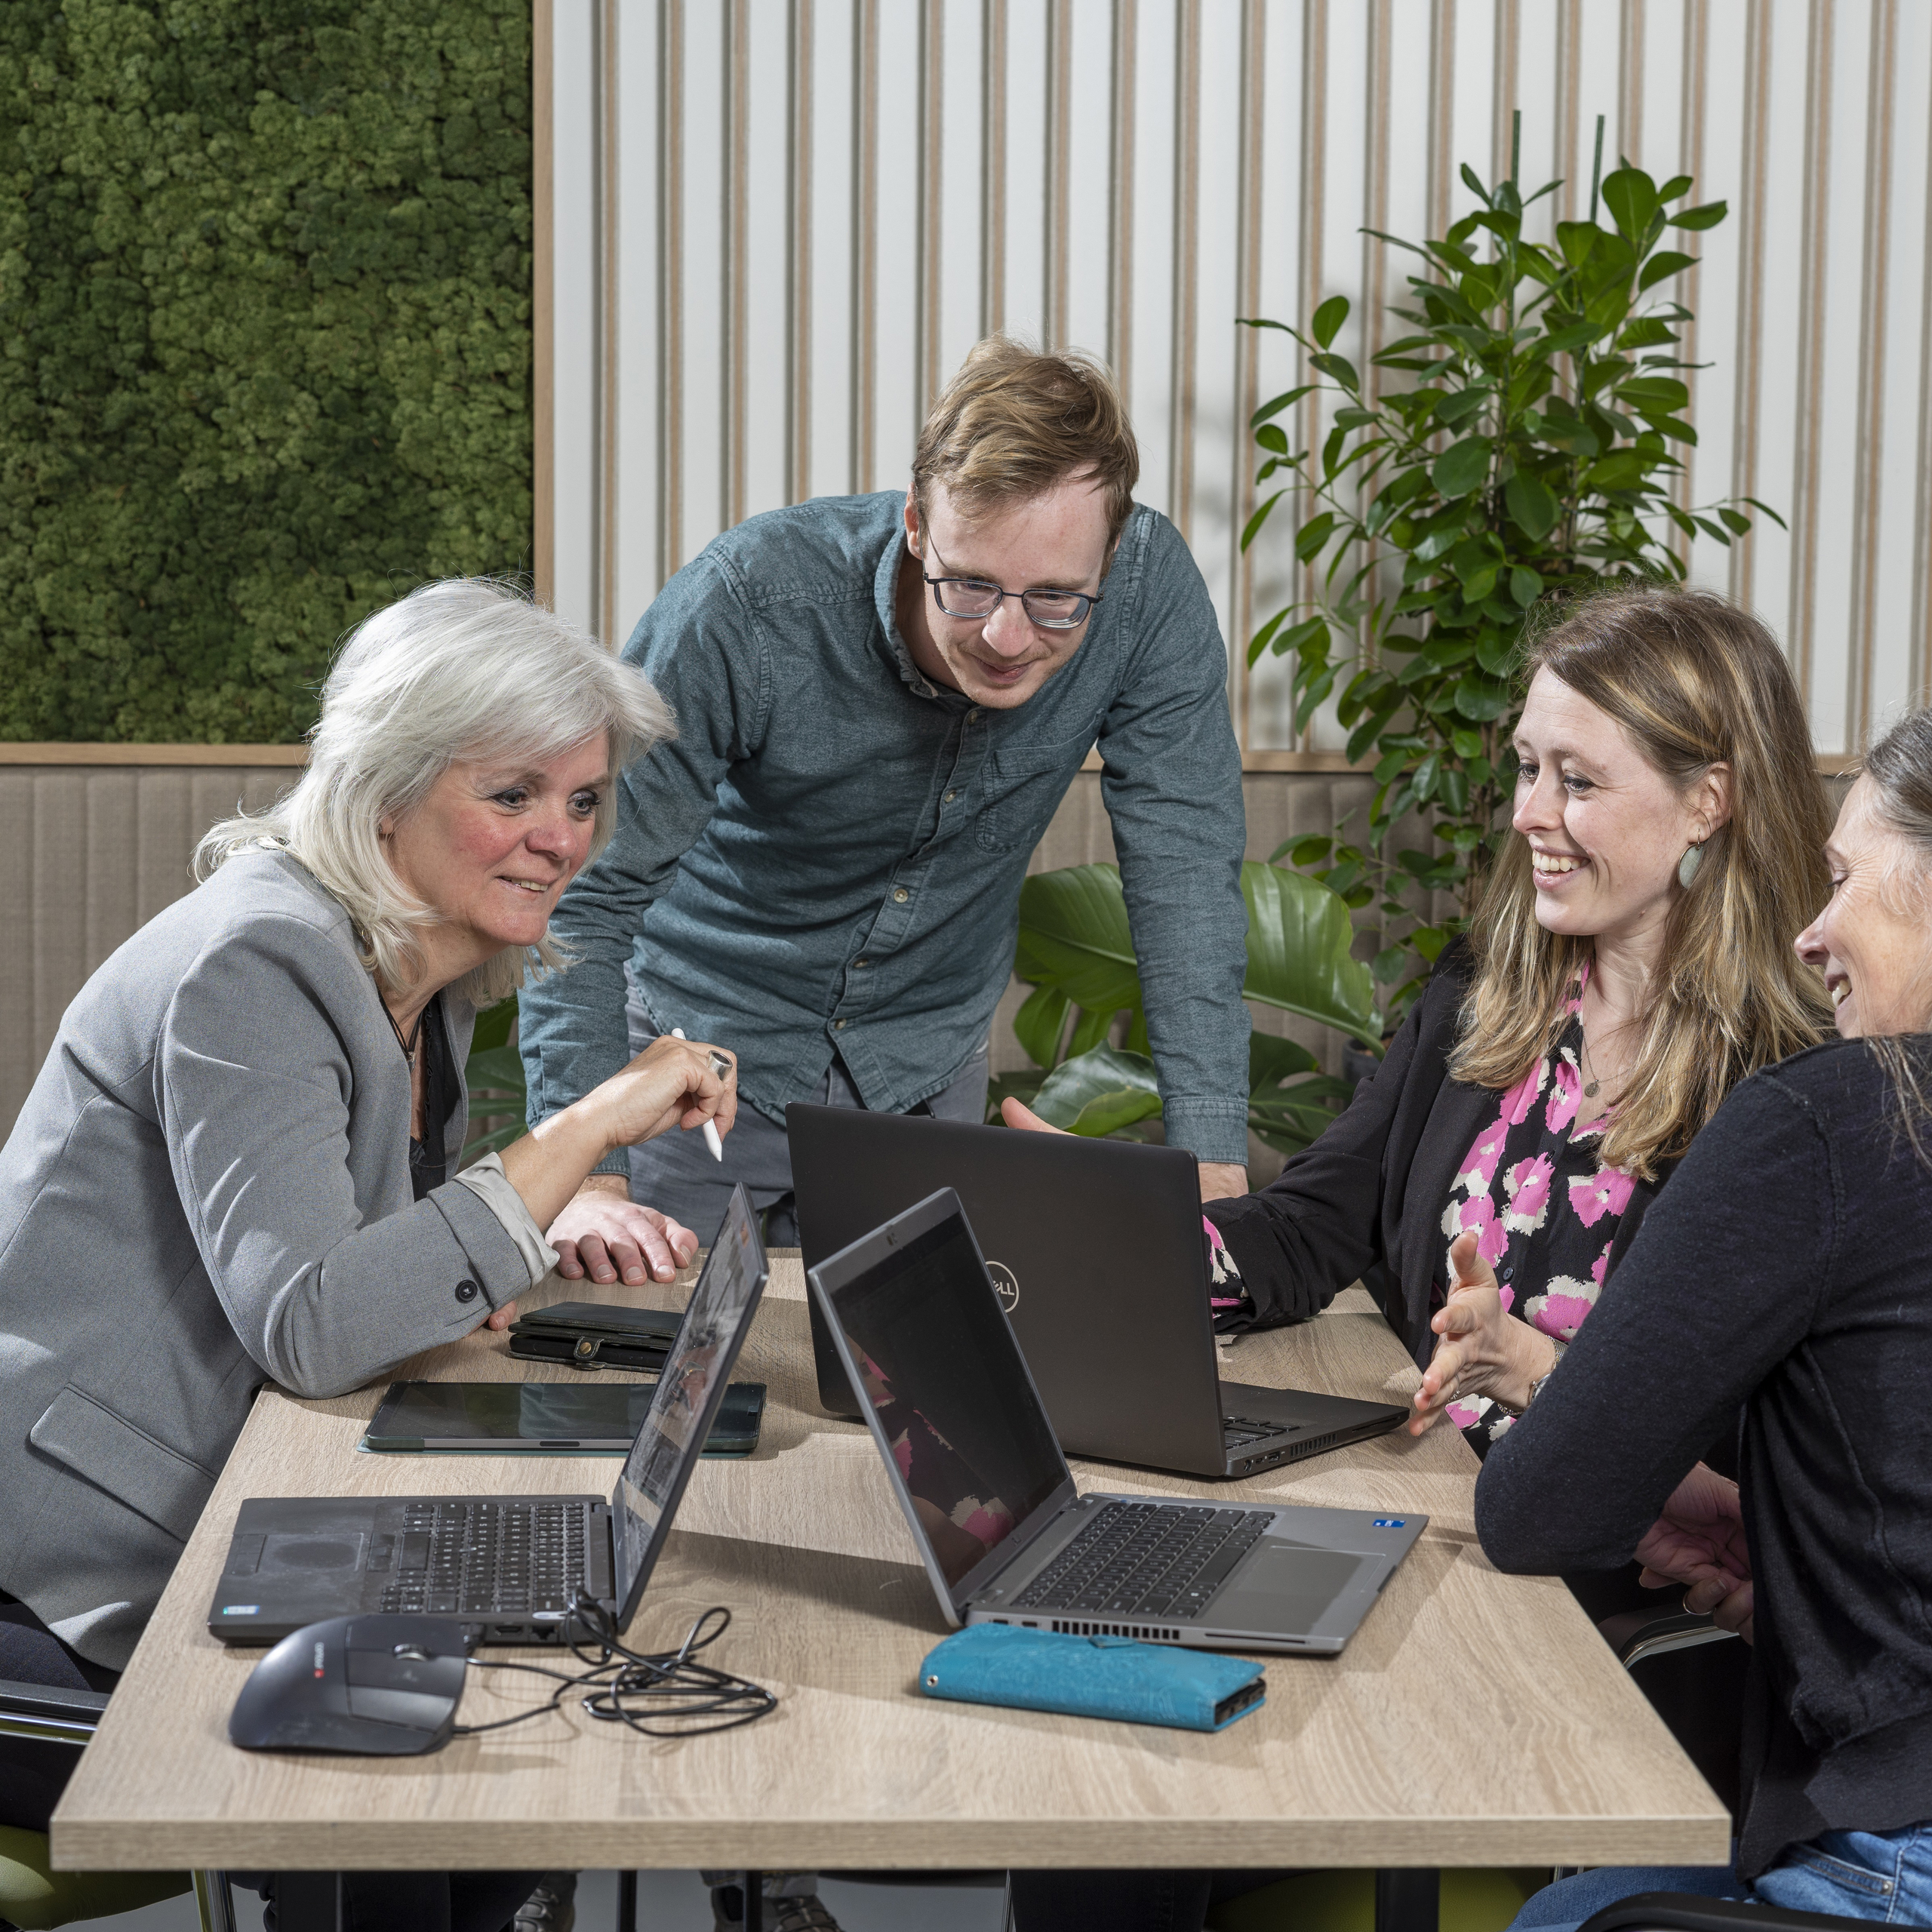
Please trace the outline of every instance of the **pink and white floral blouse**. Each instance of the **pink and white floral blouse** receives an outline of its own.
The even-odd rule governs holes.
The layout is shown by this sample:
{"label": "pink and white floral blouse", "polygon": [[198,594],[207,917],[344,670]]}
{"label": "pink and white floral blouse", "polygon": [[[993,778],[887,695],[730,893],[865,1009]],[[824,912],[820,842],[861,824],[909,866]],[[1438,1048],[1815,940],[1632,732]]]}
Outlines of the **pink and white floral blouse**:
{"label": "pink and white floral blouse", "polygon": [[[1441,1224],[1446,1241],[1433,1298],[1439,1307],[1454,1274],[1447,1247],[1462,1232],[1476,1231],[1478,1254],[1495,1269],[1504,1309],[1563,1343],[1573,1340],[1598,1297],[1621,1219],[1636,1185],[1632,1175],[1603,1164],[1597,1152],[1607,1121],[1598,1103],[1585,1100],[1579,1061],[1583,1038],[1578,1016],[1588,966],[1573,986],[1566,1027],[1552,1050],[1502,1097],[1497,1115],[1476,1137],[1456,1175]],[[1447,1412],[1481,1453],[1510,1427],[1513,1416],[1487,1398],[1473,1397],[1451,1403]]]}

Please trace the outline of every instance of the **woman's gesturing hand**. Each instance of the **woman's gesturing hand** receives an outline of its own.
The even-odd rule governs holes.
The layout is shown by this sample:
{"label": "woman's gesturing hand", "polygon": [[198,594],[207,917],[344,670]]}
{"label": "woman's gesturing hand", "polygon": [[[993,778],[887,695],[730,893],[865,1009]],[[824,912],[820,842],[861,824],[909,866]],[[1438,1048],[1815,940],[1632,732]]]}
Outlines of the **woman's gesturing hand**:
{"label": "woman's gesturing hand", "polygon": [[1452,1400],[1481,1395],[1519,1409],[1527,1403],[1531,1385],[1553,1367],[1556,1351],[1550,1340],[1504,1310],[1494,1271],[1477,1253],[1477,1236],[1472,1231],[1458,1236],[1449,1254],[1457,1277],[1443,1307],[1434,1316],[1431,1326],[1440,1339],[1413,1402],[1417,1413],[1407,1426],[1410,1434],[1420,1437]]}
{"label": "woman's gesturing hand", "polygon": [[1699,1463],[1669,1498],[1659,1518],[1636,1547],[1635,1555],[1644,1567],[1639,1582],[1646,1588],[1660,1588],[1675,1581],[1688,1585],[1683,1607],[1694,1614],[1712,1614],[1719,1627],[1737,1632],[1749,1641],[1753,1635],[1753,1591],[1751,1564],[1737,1485]]}
{"label": "woman's gesturing hand", "polygon": [[[611,1147],[640,1144],[678,1125],[688,1131],[700,1128],[707,1118],[714,1121],[721,1135],[729,1132],[736,1118],[737,1068],[729,1054],[706,1042],[686,1041],[668,1034],[660,1036],[626,1066],[587,1096],[586,1103],[598,1109]],[[722,1076],[715,1070],[714,1059],[726,1066]]]}

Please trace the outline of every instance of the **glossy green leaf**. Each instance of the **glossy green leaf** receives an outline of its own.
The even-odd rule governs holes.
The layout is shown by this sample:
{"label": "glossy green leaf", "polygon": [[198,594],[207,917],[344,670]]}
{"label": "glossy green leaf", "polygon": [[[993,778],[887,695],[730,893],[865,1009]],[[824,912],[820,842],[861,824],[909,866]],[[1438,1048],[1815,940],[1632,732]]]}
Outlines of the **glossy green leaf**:
{"label": "glossy green leaf", "polygon": [[1430,473],[1436,489],[1445,497],[1463,497],[1479,487],[1487,476],[1493,448],[1490,438],[1481,436],[1472,436],[1457,442],[1435,460]]}
{"label": "glossy green leaf", "polygon": [[1249,1054],[1249,1091],[1251,1097],[1262,1098],[1285,1080],[1299,1075],[1319,1072],[1319,1063],[1312,1053],[1292,1040],[1257,1030],[1251,1032]]}
{"label": "glossy green leaf", "polygon": [[526,1076],[520,1051],[506,1045],[472,1052],[465,1066],[465,1084],[470,1088],[520,1096],[526,1092]]}
{"label": "glossy green leaf", "polygon": [[1322,349],[1328,349],[1350,312],[1350,304],[1347,297],[1336,295],[1323,302],[1315,312],[1310,331]]}
{"label": "glossy green leaf", "polygon": [[1312,562],[1331,537],[1339,520],[1334,512],[1324,511],[1307,519],[1297,534],[1295,546],[1297,557],[1304,563]]}
{"label": "glossy green leaf", "polygon": [[1056,986],[1085,1013],[1112,1014],[1121,1008],[1139,1009],[1143,1003],[1118,866],[1095,864],[1033,875],[1021,884],[1019,907],[1024,965],[1017,968],[1023,978]]}
{"label": "glossy green leaf", "polygon": [[1464,717],[1487,722],[1500,717],[1510,708],[1512,694],[1509,686],[1502,681],[1472,673],[1459,681],[1455,692],[1456,708]]}
{"label": "glossy green leaf", "polygon": [[1694,265],[1697,258],[1680,252],[1663,251],[1651,257],[1644,263],[1638,278],[1640,293]]}
{"label": "glossy green leaf", "polygon": [[1518,565],[1512,567],[1509,574],[1509,592],[1518,606],[1526,608],[1535,603],[1544,590],[1544,580],[1535,569],[1525,565]]}
{"label": "glossy green leaf", "polygon": [[1250,418],[1251,429],[1257,429],[1275,416],[1309,394],[1318,386],[1312,384],[1303,384],[1275,396],[1260,406]]}
{"label": "glossy green leaf", "polygon": [[1019,1043],[1035,1066],[1050,1069],[1056,1063],[1072,1002],[1061,988],[1044,984],[1034,989],[1014,1017],[1014,1029]]}
{"label": "glossy green leaf", "polygon": [[1318,372],[1327,375],[1352,393],[1358,393],[1360,388],[1359,378],[1352,365],[1345,358],[1333,353],[1324,353],[1311,357],[1310,364]]}
{"label": "glossy green leaf", "polygon": [[1068,1060],[1043,1082],[1032,1103],[1033,1111],[1051,1124],[1086,1137],[1100,1137],[1161,1112],[1161,1100],[1154,1062],[1146,1057],[1102,1045]]}
{"label": "glossy green leaf", "polygon": [[1066,1048],[1069,1059],[1078,1057],[1106,1044],[1116,1016],[1115,1010],[1100,1009],[1078,1011]]}
{"label": "glossy green leaf", "polygon": [[471,1044],[472,1053],[506,1044],[518,1017],[518,1001],[515,994],[480,1012],[475,1019]]}
{"label": "glossy green leaf", "polygon": [[1244,996],[1369,1038],[1380,1037],[1368,968],[1349,956],[1354,931],[1347,907],[1327,886],[1303,874],[1249,860],[1241,868],[1241,885],[1250,914]]}
{"label": "glossy green leaf", "polygon": [[1286,491],[1275,492],[1255,510],[1244,528],[1240,540],[1240,549],[1245,552],[1261,528],[1276,503]]}
{"label": "glossy green leaf", "polygon": [[1687,230],[1705,230],[1718,225],[1727,215],[1727,203],[1722,200],[1686,209],[1676,215],[1668,217],[1669,225]]}

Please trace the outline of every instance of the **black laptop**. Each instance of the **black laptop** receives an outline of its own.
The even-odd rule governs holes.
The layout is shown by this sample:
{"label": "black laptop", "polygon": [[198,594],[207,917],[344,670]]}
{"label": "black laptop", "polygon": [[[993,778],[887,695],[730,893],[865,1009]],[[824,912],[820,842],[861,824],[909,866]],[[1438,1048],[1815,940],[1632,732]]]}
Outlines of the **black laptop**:
{"label": "black laptop", "polygon": [[[1220,1380],[1195,1157],[1183,1150],[795,1103],[786,1114],[803,1260],[808,1271],[940,1188],[953,1188],[964,1205],[1062,1447],[1069,1454],[1213,1477],[1243,1477],[1394,1429],[1409,1412],[1397,1405]],[[820,1400],[831,1414],[857,1418],[860,1411],[817,1300],[810,1309]]]}
{"label": "black laptop", "polygon": [[586,1633],[568,1625],[573,1592],[593,1598],[623,1630],[630,1623],[724,1398],[729,1377],[768,1277],[765,1254],[743,1187],[737,1186],[612,1495],[248,1499],[242,1503],[207,1625],[212,1635],[229,1645],[272,1643],[309,1623],[346,1614],[423,1613],[462,1619],[482,1644],[557,1644]]}

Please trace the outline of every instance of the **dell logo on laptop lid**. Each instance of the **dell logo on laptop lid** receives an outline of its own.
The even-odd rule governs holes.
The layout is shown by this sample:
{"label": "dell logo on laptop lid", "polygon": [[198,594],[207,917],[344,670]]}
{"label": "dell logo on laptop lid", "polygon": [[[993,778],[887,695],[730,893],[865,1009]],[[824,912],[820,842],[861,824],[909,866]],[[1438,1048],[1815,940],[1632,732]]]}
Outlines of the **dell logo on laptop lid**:
{"label": "dell logo on laptop lid", "polygon": [[1009,1317],[1015,1311],[1020,1297],[1019,1285],[1011,1271],[1001,1263],[989,1260],[986,1263],[987,1270],[1002,1309]]}

